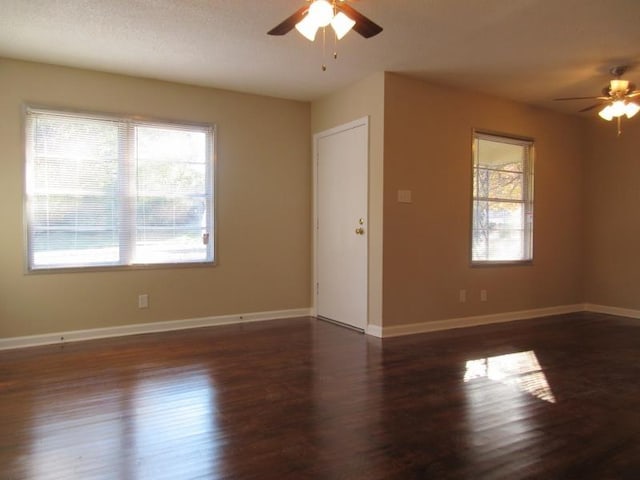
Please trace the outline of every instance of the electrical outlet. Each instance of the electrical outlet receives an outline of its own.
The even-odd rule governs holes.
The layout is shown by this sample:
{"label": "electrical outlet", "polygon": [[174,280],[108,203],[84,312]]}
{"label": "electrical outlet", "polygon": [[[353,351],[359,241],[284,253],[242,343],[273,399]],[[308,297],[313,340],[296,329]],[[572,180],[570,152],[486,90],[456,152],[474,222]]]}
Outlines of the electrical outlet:
{"label": "electrical outlet", "polygon": [[412,191],[410,190],[398,190],[397,195],[397,199],[399,203],[412,203]]}
{"label": "electrical outlet", "polygon": [[145,309],[149,307],[149,298],[148,294],[140,294],[138,297],[138,308],[141,309]]}
{"label": "electrical outlet", "polygon": [[487,300],[487,290],[483,289],[481,290],[480,291],[480,301],[482,302],[486,302]]}
{"label": "electrical outlet", "polygon": [[462,303],[466,303],[467,298],[467,294],[466,289],[463,289],[459,290],[459,302]]}

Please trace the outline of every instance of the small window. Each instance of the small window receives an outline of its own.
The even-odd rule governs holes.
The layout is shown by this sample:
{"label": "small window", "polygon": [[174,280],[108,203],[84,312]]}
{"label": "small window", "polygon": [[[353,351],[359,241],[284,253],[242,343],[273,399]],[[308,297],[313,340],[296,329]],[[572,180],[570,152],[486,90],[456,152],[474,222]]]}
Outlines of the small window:
{"label": "small window", "polygon": [[472,259],[472,263],[507,263],[532,261],[533,205],[533,141],[474,132],[473,167]]}
{"label": "small window", "polygon": [[28,266],[30,271],[53,269],[118,266],[201,263],[212,263],[214,258],[213,233],[213,127],[146,121],[130,118],[83,114],[28,108],[26,112],[26,217]]}

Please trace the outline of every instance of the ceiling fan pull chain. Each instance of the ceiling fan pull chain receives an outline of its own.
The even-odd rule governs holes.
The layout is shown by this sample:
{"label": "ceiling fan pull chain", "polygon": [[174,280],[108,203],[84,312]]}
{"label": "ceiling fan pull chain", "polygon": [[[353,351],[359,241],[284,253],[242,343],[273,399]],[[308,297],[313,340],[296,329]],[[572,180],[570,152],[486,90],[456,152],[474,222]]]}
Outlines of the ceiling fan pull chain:
{"label": "ceiling fan pull chain", "polygon": [[322,29],[322,56],[323,60],[322,67],[322,71],[326,71],[327,67],[326,66],[325,60],[326,56],[325,51],[326,53],[326,29],[324,26]]}
{"label": "ceiling fan pull chain", "polygon": [[[334,60],[338,59],[337,58],[337,39],[338,41],[337,34],[335,29],[336,28],[332,29],[334,42],[333,55]],[[337,13],[335,2],[335,0],[332,3],[334,18]]]}

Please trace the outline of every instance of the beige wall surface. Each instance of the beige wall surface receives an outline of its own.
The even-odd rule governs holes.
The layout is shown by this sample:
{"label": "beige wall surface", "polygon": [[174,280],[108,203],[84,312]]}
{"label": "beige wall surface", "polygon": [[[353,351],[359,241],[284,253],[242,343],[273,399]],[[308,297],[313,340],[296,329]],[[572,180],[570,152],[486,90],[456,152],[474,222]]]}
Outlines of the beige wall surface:
{"label": "beige wall surface", "polygon": [[615,123],[608,123],[598,119],[590,122],[587,140],[588,151],[586,168],[584,197],[586,210],[585,225],[586,252],[585,259],[586,277],[585,300],[593,304],[640,310],[640,124],[640,120],[622,121],[622,135],[618,138]]}
{"label": "beige wall surface", "polygon": [[[584,136],[586,132],[583,120],[475,93],[436,86],[395,74],[387,74],[385,82],[384,189],[383,323],[387,326],[573,304],[583,302],[582,239],[583,217],[582,211]],[[473,129],[530,137],[535,140],[534,258],[533,265],[488,267],[470,267],[472,156],[472,133]],[[397,190],[412,190],[413,204],[397,203]],[[459,289],[467,289],[467,303],[459,303]],[[480,302],[480,289],[487,289],[488,302]]]}
{"label": "beige wall surface", "polygon": [[[614,125],[567,116],[475,93],[433,85],[396,74],[378,73],[318,100],[312,104],[26,62],[0,59],[0,217],[3,221],[0,249],[0,338],[142,323],[310,307],[311,299],[311,131],[312,135],[365,116],[369,118],[370,141],[369,220],[369,324],[389,326],[581,303],[640,309],[640,256],[636,253],[640,232],[636,205],[640,203],[638,150],[640,146],[640,122],[624,122],[622,137],[616,137]],[[217,124],[217,267],[147,269],[74,273],[24,274],[23,195],[24,166],[23,111],[24,104]],[[530,266],[470,267],[471,175],[471,137],[473,129],[530,137],[535,139],[534,261]],[[397,203],[397,190],[412,190],[413,204]],[[150,309],[137,309],[137,295],[150,294]],[[459,289],[467,290],[467,303],[458,302]],[[487,289],[488,302],[480,302],[479,290]]]}
{"label": "beige wall surface", "polygon": [[[310,307],[310,273],[310,104],[108,74],[0,59],[0,216],[3,230],[0,239],[0,338],[129,324]],[[164,119],[217,124],[217,236],[218,266],[210,267],[44,274],[25,274],[23,231],[23,173],[24,169],[23,110],[24,103],[89,111],[131,114]],[[142,311],[136,307],[139,293],[149,293],[150,308]]]}
{"label": "beige wall surface", "polygon": [[363,117],[369,117],[369,174],[368,251],[369,255],[368,270],[369,291],[368,308],[368,324],[382,326],[382,259],[383,159],[384,119],[384,73],[377,73],[355,84],[313,102],[311,109],[311,123],[312,133],[316,134]]}

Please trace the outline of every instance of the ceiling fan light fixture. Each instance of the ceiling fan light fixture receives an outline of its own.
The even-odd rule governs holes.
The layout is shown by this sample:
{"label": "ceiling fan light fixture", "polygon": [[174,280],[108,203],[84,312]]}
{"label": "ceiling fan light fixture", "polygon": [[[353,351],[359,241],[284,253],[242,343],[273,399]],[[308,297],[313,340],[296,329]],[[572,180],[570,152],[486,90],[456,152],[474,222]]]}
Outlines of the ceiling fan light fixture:
{"label": "ceiling fan light fixture", "polygon": [[615,100],[610,106],[610,110],[613,117],[619,117],[625,114],[626,112],[626,105],[624,100]]}
{"label": "ceiling fan light fixture", "polygon": [[557,98],[554,100],[585,100],[589,99],[598,100],[598,102],[580,110],[580,112],[592,111],[595,108],[600,106],[604,103],[598,114],[603,120],[610,121],[616,119],[618,136],[622,134],[621,127],[622,116],[626,116],[629,120],[640,112],[640,104],[630,100],[634,99],[640,95],[640,90],[637,89],[635,84],[620,78],[628,68],[627,66],[619,66],[611,69],[610,72],[615,78],[610,80],[609,84],[602,89],[602,95],[590,97],[571,97]]}
{"label": "ceiling fan light fixture", "polygon": [[631,118],[637,114],[640,110],[640,106],[634,102],[627,102],[623,100],[618,100],[608,105],[599,112],[599,116],[605,120],[610,121],[614,118],[618,118],[625,115],[629,118]]}
{"label": "ceiling fan light fixture", "polygon": [[290,16],[267,32],[268,35],[281,36],[286,34],[295,28],[306,38],[313,42],[317,34],[318,29],[323,28],[323,38],[327,26],[331,24],[334,31],[336,40],[340,39],[346,35],[349,31],[353,30],[361,36],[367,39],[377,35],[384,29],[346,3],[347,0],[305,0],[304,5],[299,8]]}
{"label": "ceiling fan light fixture", "polygon": [[314,40],[319,27],[309,13],[302,20],[295,25],[296,30],[302,35],[313,43]]}
{"label": "ceiling fan light fixture", "polygon": [[350,18],[342,12],[338,12],[332,20],[331,25],[335,33],[338,40],[342,39],[348,32],[352,29],[356,22]]}
{"label": "ceiling fan light fixture", "polygon": [[627,118],[631,118],[637,114],[640,110],[640,106],[637,104],[633,102],[628,102],[625,107],[625,114]]}
{"label": "ceiling fan light fixture", "polygon": [[611,112],[612,107],[611,105],[607,105],[606,107],[601,110],[598,114],[601,118],[607,121],[611,121],[613,118],[612,110]]}
{"label": "ceiling fan light fixture", "polygon": [[629,81],[627,80],[618,79],[614,79],[610,81],[610,93],[613,94],[618,93],[622,93],[622,94],[626,93],[629,87]]}
{"label": "ceiling fan light fixture", "polygon": [[318,28],[325,27],[330,24],[334,16],[334,12],[333,7],[327,0],[316,0],[309,6],[309,12],[307,17],[311,17],[315,24]]}

